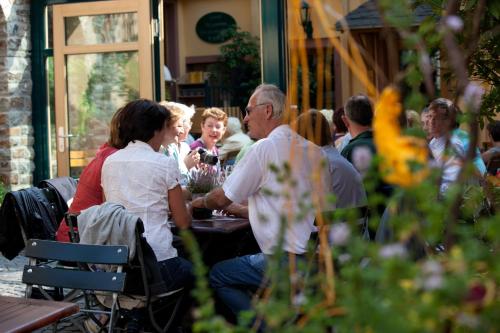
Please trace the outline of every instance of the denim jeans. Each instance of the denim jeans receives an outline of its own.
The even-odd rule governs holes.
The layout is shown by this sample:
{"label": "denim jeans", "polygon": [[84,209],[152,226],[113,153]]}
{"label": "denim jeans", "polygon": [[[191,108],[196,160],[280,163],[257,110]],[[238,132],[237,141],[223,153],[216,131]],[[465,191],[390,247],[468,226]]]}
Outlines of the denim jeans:
{"label": "denim jeans", "polygon": [[[176,314],[168,331],[169,332],[176,332],[177,328],[181,325],[183,318],[188,312],[193,302],[193,300],[190,295],[195,283],[195,279],[191,262],[181,257],[177,257],[165,260],[158,263],[162,276],[168,290],[172,291],[183,287],[184,289],[180,297],[181,297],[180,303]],[[165,313],[163,317],[168,319],[169,313]]]}
{"label": "denim jeans", "polygon": [[194,279],[193,268],[191,263],[185,259],[180,257],[176,257],[158,262],[163,279],[168,290],[170,291],[178,289],[182,287],[189,290],[194,286]]}
{"label": "denim jeans", "polygon": [[210,271],[209,281],[216,294],[231,310],[236,316],[241,311],[251,310],[251,301],[252,293],[260,287],[263,281],[266,267],[266,256],[262,253],[247,255],[223,261],[216,264]]}

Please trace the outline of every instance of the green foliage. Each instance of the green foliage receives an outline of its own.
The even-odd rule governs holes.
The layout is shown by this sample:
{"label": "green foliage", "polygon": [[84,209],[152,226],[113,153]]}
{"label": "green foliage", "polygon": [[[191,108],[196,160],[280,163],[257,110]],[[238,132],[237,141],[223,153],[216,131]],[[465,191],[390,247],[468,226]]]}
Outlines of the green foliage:
{"label": "green foliage", "polygon": [[2,203],[5,195],[8,191],[8,190],[5,184],[1,181],[0,182],[0,207]]}
{"label": "green foliage", "polygon": [[120,53],[110,53],[99,56],[99,60],[93,66],[91,70],[86,88],[82,95],[80,104],[81,112],[78,113],[78,123],[74,133],[82,136],[86,135],[90,125],[89,121],[93,119],[98,119],[107,124],[116,108],[115,104],[117,97],[121,97],[125,101],[137,99],[139,95],[138,87],[132,87],[128,85],[135,80],[129,81],[127,76],[132,73],[130,67],[137,67],[137,54],[130,52],[124,52]]}
{"label": "green foliage", "polygon": [[227,89],[231,95],[232,105],[236,105],[243,109],[246,105],[249,97],[255,88],[259,85],[261,80],[260,63],[260,50],[258,38],[245,31],[243,31],[239,28],[229,30],[229,42],[220,47],[221,58],[220,62],[209,67],[211,84],[220,85]]}
{"label": "green foliage", "polygon": [[[446,195],[440,195],[439,186],[442,175],[439,169],[433,170],[424,182],[409,188],[396,188],[390,198],[373,195],[381,176],[375,169],[369,171],[365,184],[369,195],[370,218],[367,224],[376,230],[383,222],[390,227],[392,238],[385,242],[368,242],[360,234],[357,214],[351,210],[338,210],[323,216],[333,238],[339,227],[344,230],[343,240],[322,247],[318,255],[318,242],[311,242],[304,260],[297,262],[298,271],[282,264],[285,253],[279,252],[270,257],[266,276],[269,282],[265,291],[255,301],[254,311],[243,314],[238,325],[231,325],[215,315],[208,286],[200,280],[196,294],[201,305],[194,332],[252,332],[257,330],[249,326],[253,318],[265,323],[268,332],[495,332],[500,331],[500,264],[498,258],[500,247],[500,218],[495,214],[500,208],[500,187],[459,181],[449,189]],[[400,31],[405,49],[402,59],[405,67],[398,77],[409,88],[405,96],[404,107],[419,110],[430,100],[420,89],[426,77],[425,64],[433,65],[430,56],[443,47],[442,41],[443,35],[436,23],[436,18],[426,19],[418,28],[412,27],[407,18],[416,4],[429,3],[440,16],[447,2],[440,0],[411,1],[407,0],[378,1],[388,22]],[[486,121],[497,113],[500,100],[498,63],[500,6],[498,1],[487,1],[487,8],[480,22],[480,38],[469,54],[471,18],[479,1],[462,1],[459,14],[464,18],[465,30],[456,36],[468,60],[467,64],[470,76],[493,85],[492,89],[484,96],[479,121]],[[288,186],[289,192],[278,192],[273,189],[264,189],[263,194],[274,197],[286,197],[293,193],[294,183],[290,172],[292,165],[274,166],[270,170],[280,182]],[[193,256],[199,280],[207,278],[199,256]],[[464,179],[471,179],[473,167],[470,161],[466,161]],[[279,244],[283,242],[284,228],[290,221],[282,216]],[[381,202],[388,206],[385,216],[378,215],[376,208]],[[299,207],[302,215],[314,209],[304,201]],[[465,116],[463,122],[473,122],[475,117]],[[415,132],[405,131],[409,136]],[[326,269],[330,264],[334,270]]]}

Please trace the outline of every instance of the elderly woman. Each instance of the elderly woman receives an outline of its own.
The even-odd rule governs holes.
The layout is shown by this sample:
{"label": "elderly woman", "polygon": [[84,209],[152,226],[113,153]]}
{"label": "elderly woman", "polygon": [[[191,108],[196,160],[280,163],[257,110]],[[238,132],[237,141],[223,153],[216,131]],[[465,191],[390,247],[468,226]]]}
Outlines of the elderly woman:
{"label": "elderly woman", "polygon": [[243,147],[252,142],[249,136],[242,132],[242,128],[241,123],[239,119],[235,117],[229,117],[227,123],[226,137],[222,141],[222,145],[219,151],[219,158],[227,165],[234,164],[235,157]]}
{"label": "elderly woman", "polygon": [[161,102],[160,104],[170,109],[173,117],[171,121],[176,122],[176,126],[179,130],[178,135],[172,138],[173,142],[164,142],[165,154],[172,157],[177,161],[179,169],[181,173],[181,177],[180,181],[181,185],[187,185],[189,178],[189,171],[199,163],[200,156],[197,151],[192,151],[186,141],[189,135],[189,132],[191,128],[191,119],[194,114],[194,110],[192,108],[180,103],[172,102]]}
{"label": "elderly woman", "polygon": [[203,148],[207,150],[210,154],[218,156],[218,150],[216,146],[217,142],[219,142],[223,136],[225,132],[227,123],[227,116],[225,112],[218,108],[212,107],[214,108],[209,108],[204,111],[201,118],[201,138],[198,139],[190,145],[191,150],[196,150],[199,148]]}

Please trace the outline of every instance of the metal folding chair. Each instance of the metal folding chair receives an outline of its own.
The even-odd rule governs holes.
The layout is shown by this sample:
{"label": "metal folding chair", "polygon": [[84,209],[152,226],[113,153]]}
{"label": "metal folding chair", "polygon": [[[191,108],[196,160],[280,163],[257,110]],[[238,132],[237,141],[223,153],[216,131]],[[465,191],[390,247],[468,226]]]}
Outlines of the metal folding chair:
{"label": "metal folding chair", "polygon": [[[142,299],[151,328],[156,332],[167,332],[171,326],[180,306],[184,292],[184,288],[168,291],[162,280],[160,272],[155,266],[156,262],[156,258],[153,251],[143,236],[144,228],[142,220],[139,218],[135,229],[136,239],[136,253],[134,258],[124,269],[128,274],[125,287],[123,294],[128,295],[135,299]],[[65,214],[65,220],[69,228],[69,237],[72,242],[79,242],[78,226],[78,214],[70,213]],[[163,316],[167,309],[170,310],[168,316]],[[165,323],[161,324],[159,318],[166,319]]]}
{"label": "metal folding chair", "polygon": [[[71,301],[76,299],[79,293],[85,294],[85,307],[79,311],[94,319],[95,323],[100,324],[95,315],[100,313],[109,315],[107,322],[101,325],[101,332],[106,325],[109,332],[113,332],[117,317],[118,306],[118,295],[124,291],[126,274],[122,269],[128,262],[128,247],[121,245],[88,245],[72,243],[66,243],[44,240],[32,239],[27,242],[25,254],[29,259],[29,264],[24,267],[22,282],[27,284],[26,297],[30,297],[35,286],[46,299],[53,300],[52,296],[46,291],[45,287],[49,287],[70,289],[72,291],[65,295],[63,301]],[[97,291],[108,292],[112,293],[112,305],[109,310],[93,308],[87,297]],[[56,266],[57,261],[77,263],[73,266]],[[71,317],[73,323],[83,332],[87,331]],[[102,265],[113,265],[113,271],[104,270]],[[55,332],[57,329],[57,322],[54,327]]]}

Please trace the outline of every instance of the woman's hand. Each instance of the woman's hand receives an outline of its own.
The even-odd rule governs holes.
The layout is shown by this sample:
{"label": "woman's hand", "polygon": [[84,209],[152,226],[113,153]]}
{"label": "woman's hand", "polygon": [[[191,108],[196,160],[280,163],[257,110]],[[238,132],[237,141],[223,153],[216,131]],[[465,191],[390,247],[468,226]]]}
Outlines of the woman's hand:
{"label": "woman's hand", "polygon": [[199,153],[195,150],[193,150],[188,153],[188,155],[184,158],[184,162],[188,170],[198,165],[200,161],[200,157]]}

